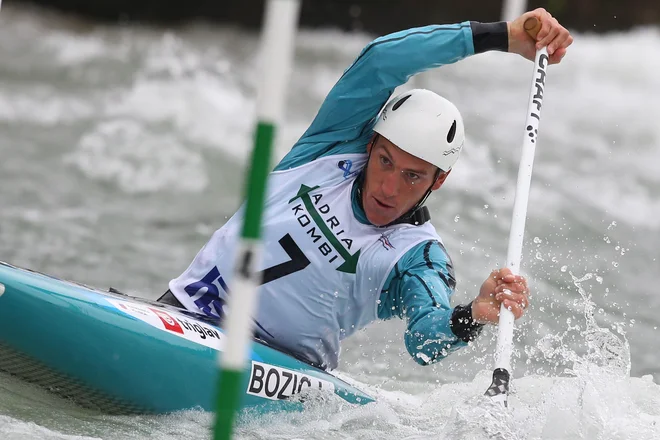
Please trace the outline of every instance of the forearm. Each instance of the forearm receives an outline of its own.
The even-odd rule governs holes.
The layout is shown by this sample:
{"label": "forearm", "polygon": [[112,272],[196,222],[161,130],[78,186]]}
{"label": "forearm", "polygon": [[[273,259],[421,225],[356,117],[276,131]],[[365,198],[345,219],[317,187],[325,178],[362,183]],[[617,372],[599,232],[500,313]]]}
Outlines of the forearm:
{"label": "forearm", "polygon": [[[430,69],[454,63],[474,54],[492,50],[507,51],[508,45],[507,22],[488,23],[464,22],[459,24],[426,26],[398,32],[377,38],[366,46],[330,92],[318,114],[325,124],[319,124],[327,128],[334,123],[337,127],[359,128],[374,118],[390,97],[394,90],[408,81],[412,76]],[[315,132],[313,123],[307,133],[312,136]],[[360,134],[362,130],[353,134]]]}
{"label": "forearm", "polygon": [[[485,25],[465,22],[461,24],[428,26],[399,32],[378,38],[367,45],[330,91],[311,125],[276,169],[286,169],[301,165],[322,156],[333,154],[335,149],[345,147],[345,143],[368,135],[378,113],[397,87],[405,83],[411,76],[426,70],[455,62],[475,53],[472,28],[476,29],[476,42],[479,50],[490,50],[493,45],[492,30]],[[350,151],[356,153],[365,151]]]}
{"label": "forearm", "polygon": [[387,319],[396,316],[407,320],[407,329],[404,340],[407,350],[417,363],[424,365],[441,360],[451,352],[465,345],[479,334],[481,327],[472,320],[471,305],[452,308],[449,303],[456,284],[452,262],[443,245],[437,241],[429,241],[420,244],[406,252],[397,263],[385,283],[386,287],[381,295],[378,313],[380,319]]}
{"label": "forearm", "polygon": [[411,318],[405,336],[405,342],[407,350],[416,362],[422,365],[426,365],[440,361],[453,352],[467,345],[467,343],[476,339],[483,326],[475,322],[471,316],[471,305],[459,306],[452,309],[426,308],[421,310]]}

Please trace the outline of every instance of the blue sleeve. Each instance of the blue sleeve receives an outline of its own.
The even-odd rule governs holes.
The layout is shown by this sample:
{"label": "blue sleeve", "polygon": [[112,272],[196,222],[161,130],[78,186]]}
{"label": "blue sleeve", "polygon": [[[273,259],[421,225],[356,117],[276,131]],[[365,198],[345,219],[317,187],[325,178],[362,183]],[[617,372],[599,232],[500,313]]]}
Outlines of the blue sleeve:
{"label": "blue sleeve", "polygon": [[352,153],[364,153],[376,116],[391,96],[395,88],[407,82],[411,76],[429,69],[452,63],[474,54],[473,36],[469,21],[459,24],[429,26],[402,31],[378,38],[367,45],[330,91],[311,125],[275,169],[282,170],[299,166],[323,156]]}
{"label": "blue sleeve", "polygon": [[438,241],[429,241],[417,245],[407,252],[397,263],[386,281],[384,290],[381,294],[378,315],[380,319],[388,319],[395,316],[407,319],[407,330],[405,334],[405,344],[408,351],[417,363],[426,365],[439,361],[452,352],[467,345],[452,332],[451,323],[453,309],[450,305],[450,298],[454,291],[456,282],[452,262],[444,247]]}

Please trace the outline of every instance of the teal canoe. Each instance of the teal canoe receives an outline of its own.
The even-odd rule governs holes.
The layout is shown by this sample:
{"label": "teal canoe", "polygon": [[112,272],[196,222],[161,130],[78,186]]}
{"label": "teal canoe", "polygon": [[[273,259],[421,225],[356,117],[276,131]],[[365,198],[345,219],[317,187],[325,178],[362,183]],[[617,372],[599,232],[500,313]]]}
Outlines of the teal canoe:
{"label": "teal canoe", "polygon": [[[204,316],[139,298],[104,291],[0,262],[0,316],[0,370],[44,387],[81,405],[110,414],[165,413],[188,409],[214,410],[219,362],[226,336],[216,322]],[[309,365],[256,339],[252,344],[243,379],[242,409],[261,413],[302,409],[305,395],[331,393],[351,403],[364,404],[374,401],[370,396],[330,373]]]}

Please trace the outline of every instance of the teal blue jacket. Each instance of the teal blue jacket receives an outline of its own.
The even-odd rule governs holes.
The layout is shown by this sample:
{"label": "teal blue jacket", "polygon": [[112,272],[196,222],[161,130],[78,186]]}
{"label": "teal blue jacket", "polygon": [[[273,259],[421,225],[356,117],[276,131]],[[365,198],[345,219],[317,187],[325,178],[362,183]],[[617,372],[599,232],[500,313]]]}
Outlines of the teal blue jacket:
{"label": "teal blue jacket", "polygon": [[[291,169],[322,157],[340,154],[366,153],[366,147],[372,135],[377,114],[391,96],[396,87],[406,83],[411,76],[429,69],[456,62],[475,53],[475,42],[479,42],[481,50],[497,49],[482,42],[489,30],[479,29],[473,34],[475,23],[466,22],[458,24],[429,26],[411,29],[382,37],[369,43],[330,91],[311,125],[278,165],[275,170]],[[410,355],[420,364],[425,365],[439,360],[467,343],[452,333],[451,321],[453,311],[450,302],[456,283],[452,261],[443,245],[434,240],[416,246],[403,255],[389,275],[380,296],[378,315],[381,320],[396,316],[407,319],[407,330],[405,334],[405,344]],[[369,224],[353,188],[352,206],[356,217],[361,223]]]}

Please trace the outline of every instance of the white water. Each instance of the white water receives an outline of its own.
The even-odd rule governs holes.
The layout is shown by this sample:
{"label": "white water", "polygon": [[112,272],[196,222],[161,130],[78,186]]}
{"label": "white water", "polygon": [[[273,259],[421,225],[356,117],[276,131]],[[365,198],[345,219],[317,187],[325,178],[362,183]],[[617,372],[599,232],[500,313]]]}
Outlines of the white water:
{"label": "white water", "polygon": [[[402,344],[403,322],[381,322],[347,340],[343,348],[340,372],[378,398],[378,403],[356,408],[334,401],[311,404],[306,412],[246,421],[238,433],[243,439],[659,439],[660,377],[657,331],[660,304],[655,281],[660,259],[660,124],[660,32],[653,28],[605,36],[579,35],[563,63],[549,70],[532,186],[522,267],[535,293],[529,315],[517,324],[511,412],[489,407],[481,397],[490,382],[495,333],[491,328],[471,347],[432,367],[419,367],[409,357]],[[186,265],[209,236],[238,205],[243,176],[241,167],[249,150],[254,117],[256,35],[227,27],[193,26],[179,30],[99,27],[37,12],[3,8],[0,22],[0,170],[0,238],[3,260],[90,284],[156,297]],[[469,136],[463,157],[440,193],[429,200],[434,222],[453,257],[459,281],[454,303],[469,301],[489,271],[504,262],[531,65],[511,54],[489,53],[416,77],[414,86],[432,88],[456,102],[464,115]],[[211,415],[194,411],[162,417],[108,417],[84,410],[0,373],[0,439],[208,439]],[[281,157],[311,121],[325,94],[371,37],[327,31],[305,32],[299,38],[286,120],[277,143]]]}

